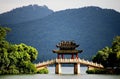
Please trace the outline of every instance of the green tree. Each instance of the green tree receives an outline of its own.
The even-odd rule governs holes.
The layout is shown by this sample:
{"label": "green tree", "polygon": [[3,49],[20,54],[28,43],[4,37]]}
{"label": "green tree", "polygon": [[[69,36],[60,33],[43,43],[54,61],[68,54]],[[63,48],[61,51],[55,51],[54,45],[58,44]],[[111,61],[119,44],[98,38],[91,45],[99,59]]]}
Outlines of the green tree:
{"label": "green tree", "polygon": [[19,44],[12,44],[7,41],[6,41],[5,37],[6,37],[8,31],[10,31],[10,29],[5,27],[6,28],[0,27],[0,74],[12,74],[27,73],[38,73],[36,72],[36,68],[35,66],[32,62],[37,59],[38,51],[33,47],[27,45],[23,43]]}
{"label": "green tree", "polygon": [[115,67],[119,68],[120,66],[120,36],[116,36],[113,40],[112,45],[111,47],[106,47],[99,51],[98,52],[93,58],[93,61],[95,62],[102,63],[100,64],[104,65],[104,67],[109,67],[114,68]]}
{"label": "green tree", "polygon": [[112,47],[113,52],[116,53],[120,51],[120,36],[116,36],[113,40]]}
{"label": "green tree", "polygon": [[4,27],[4,28],[0,26],[0,40],[6,39],[5,38],[7,34],[7,32],[11,31],[11,29],[6,27]]}
{"label": "green tree", "polygon": [[[112,50],[113,52],[111,56],[111,61],[113,62],[115,62],[110,64],[113,66],[115,66],[120,67],[120,36],[116,36],[113,40],[112,46]],[[113,60],[114,60],[115,61],[113,61]]]}
{"label": "green tree", "polygon": [[109,62],[108,62],[107,58],[108,60],[109,55],[112,51],[112,49],[108,47],[103,48],[102,50],[98,51],[98,53],[94,56],[92,60],[94,61],[92,62],[97,62],[102,64],[103,65],[105,66],[103,67],[107,67]]}

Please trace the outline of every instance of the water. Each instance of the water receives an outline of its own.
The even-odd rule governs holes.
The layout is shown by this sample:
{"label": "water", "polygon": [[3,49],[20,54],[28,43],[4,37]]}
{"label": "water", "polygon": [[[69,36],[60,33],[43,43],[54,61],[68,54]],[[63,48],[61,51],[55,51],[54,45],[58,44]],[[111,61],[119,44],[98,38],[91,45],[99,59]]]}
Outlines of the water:
{"label": "water", "polygon": [[2,75],[1,74],[0,79],[120,79],[120,75],[104,75],[90,74],[86,74],[85,72],[87,68],[85,67],[81,67],[81,74],[79,75],[74,75],[73,72],[73,67],[62,67],[62,74],[61,75],[57,75],[53,72],[55,72],[55,68],[53,67],[49,67],[49,69],[50,73],[48,74],[39,74],[25,75]]}

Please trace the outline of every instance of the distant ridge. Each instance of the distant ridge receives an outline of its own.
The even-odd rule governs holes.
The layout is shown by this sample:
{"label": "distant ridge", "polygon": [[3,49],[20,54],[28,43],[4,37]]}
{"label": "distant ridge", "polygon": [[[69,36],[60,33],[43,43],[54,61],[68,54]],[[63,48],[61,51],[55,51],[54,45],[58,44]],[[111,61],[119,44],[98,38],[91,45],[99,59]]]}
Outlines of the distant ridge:
{"label": "distant ridge", "polygon": [[56,55],[51,52],[53,51],[51,50],[56,49],[55,45],[62,40],[73,40],[79,44],[80,44],[80,47],[77,49],[82,49],[83,51],[84,52],[80,54],[80,58],[88,59],[90,60],[95,53],[96,55],[96,52],[106,46],[110,46],[112,40],[115,36],[120,35],[120,13],[110,9],[102,9],[98,7],[83,7],[85,8],[73,9],[69,9],[56,12],[53,13],[48,16],[41,19],[42,18],[33,21],[10,25],[7,25],[12,28],[12,32],[9,34],[7,38],[10,42],[15,43],[20,43],[22,42],[35,47],[39,50],[39,53],[38,60],[35,62],[49,59],[53,58],[52,59],[56,57]]}
{"label": "distant ridge", "polygon": [[27,5],[29,6],[25,6],[17,8],[5,13],[1,14],[0,15],[0,23],[1,25],[6,24],[13,24],[29,21],[39,19],[47,16],[52,13],[53,13],[53,10],[50,10],[47,6],[43,5],[45,6],[31,5]]}

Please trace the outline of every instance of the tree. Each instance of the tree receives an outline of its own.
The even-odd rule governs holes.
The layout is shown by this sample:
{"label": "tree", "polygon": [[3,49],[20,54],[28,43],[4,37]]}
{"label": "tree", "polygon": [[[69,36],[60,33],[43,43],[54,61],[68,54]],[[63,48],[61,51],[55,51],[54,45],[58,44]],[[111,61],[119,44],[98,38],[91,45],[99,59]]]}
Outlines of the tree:
{"label": "tree", "polygon": [[103,48],[102,50],[98,51],[98,53],[94,56],[92,60],[94,61],[92,62],[96,62],[100,63],[105,67],[107,67],[109,62],[108,63],[108,59],[107,61],[109,55],[112,51],[112,49],[108,47]]}
{"label": "tree", "polygon": [[15,45],[17,49],[15,49],[19,52],[22,52],[23,55],[24,53],[23,57],[24,55],[23,59],[26,60],[30,60],[32,63],[35,59],[36,60],[38,53],[38,51],[33,47],[25,45],[27,44],[22,43],[18,45]]}
{"label": "tree", "polygon": [[119,68],[120,66],[120,36],[116,36],[113,40],[112,45],[111,47],[106,47],[99,51],[98,52],[93,58],[93,61],[96,62],[100,63],[105,67],[109,67],[114,68],[115,67]]}
{"label": "tree", "polygon": [[[7,73],[7,70],[6,70],[8,67],[10,63],[10,61],[8,57],[8,50],[6,49],[8,49],[10,44],[8,44],[10,43],[6,41],[5,38],[7,34],[8,31],[10,31],[10,29],[5,27],[6,28],[0,27],[0,73],[3,73],[4,70],[4,73]],[[2,70],[2,71],[1,72],[1,70]]]}
{"label": "tree", "polygon": [[115,53],[120,51],[120,36],[116,36],[113,40],[112,47],[113,52],[115,52]]}
{"label": "tree", "polygon": [[36,72],[36,68],[35,66],[32,62],[35,60],[36,60],[38,53],[38,51],[33,47],[27,45],[23,43],[19,44],[12,44],[7,41],[6,41],[5,37],[6,37],[8,31],[11,31],[9,30],[11,29],[7,28],[0,27],[0,74],[12,74],[27,73],[38,73]]}
{"label": "tree", "polygon": [[11,31],[11,29],[6,27],[4,27],[4,28],[0,26],[0,40],[6,39],[5,38],[7,34],[7,32]]}
{"label": "tree", "polygon": [[[112,46],[112,50],[113,52],[111,56],[111,60],[114,60],[114,65],[118,67],[120,67],[120,36],[116,36],[113,40]],[[112,65],[113,65],[113,64],[112,63]]]}

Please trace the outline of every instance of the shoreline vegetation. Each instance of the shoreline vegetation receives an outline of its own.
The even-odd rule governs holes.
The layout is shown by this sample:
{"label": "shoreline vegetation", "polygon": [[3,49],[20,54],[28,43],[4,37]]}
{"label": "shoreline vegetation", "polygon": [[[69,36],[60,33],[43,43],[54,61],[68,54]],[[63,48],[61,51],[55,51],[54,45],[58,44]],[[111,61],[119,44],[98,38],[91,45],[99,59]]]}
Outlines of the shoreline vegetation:
{"label": "shoreline vegetation", "polygon": [[115,69],[111,69],[113,68],[107,69],[99,69],[95,68],[90,70],[88,69],[86,72],[86,73],[91,74],[113,74],[120,75],[120,68],[118,69],[119,68]]}
{"label": "shoreline vegetation", "polygon": [[89,70],[85,71],[89,74],[120,74],[120,36],[117,36],[113,39],[112,46],[110,47],[107,46],[101,50],[97,51],[99,52],[94,56],[93,55],[92,61],[94,62],[101,63],[104,67],[104,69],[90,68],[87,69]]}
{"label": "shoreline vegetation", "polygon": [[37,73],[42,74],[46,74],[48,73],[48,69],[46,68],[45,68],[38,70],[37,69],[34,64],[33,61],[35,61],[37,59],[38,53],[37,49],[33,47],[27,45],[23,43],[19,44],[12,44],[8,42],[5,38],[6,38],[7,33],[11,31],[11,29],[6,27],[1,27],[0,25],[0,75],[15,74],[39,74]]}
{"label": "shoreline vegetation", "polygon": [[37,69],[37,74],[48,74],[49,72],[48,68],[46,67],[43,68],[38,70]]}

